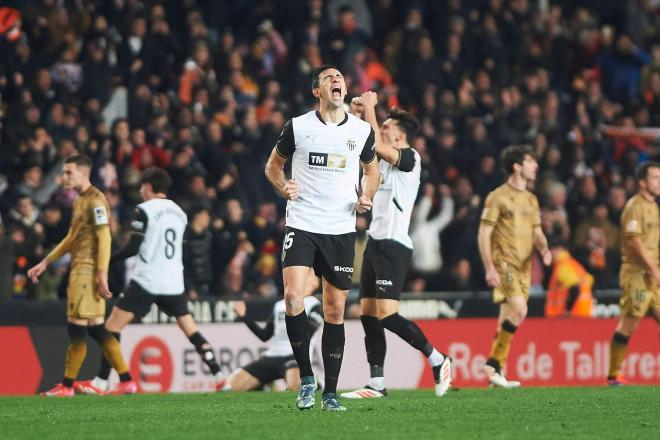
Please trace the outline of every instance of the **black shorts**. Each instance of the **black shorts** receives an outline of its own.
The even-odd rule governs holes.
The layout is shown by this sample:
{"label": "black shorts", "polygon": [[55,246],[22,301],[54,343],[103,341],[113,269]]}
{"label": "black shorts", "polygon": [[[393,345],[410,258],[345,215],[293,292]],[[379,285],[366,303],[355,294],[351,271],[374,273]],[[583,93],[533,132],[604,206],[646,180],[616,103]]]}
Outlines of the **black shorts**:
{"label": "black shorts", "polygon": [[153,303],[157,304],[160,310],[164,312],[168,315],[177,318],[189,314],[186,297],[182,294],[176,295],[163,295],[153,294],[147,291],[135,281],[131,281],[125,292],[123,297],[119,299],[116,306],[123,310],[133,313],[138,319],[146,315],[149,311]]}
{"label": "black shorts", "polygon": [[393,240],[376,240],[370,238],[367,243],[362,265],[360,284],[360,298],[390,299],[399,300],[404,287],[410,261],[412,254],[412,250]]}
{"label": "black shorts", "polygon": [[294,356],[285,356],[279,357],[263,356],[255,361],[241,368],[251,375],[258,379],[261,384],[264,385],[272,382],[275,380],[285,378],[285,372],[289,369],[298,367],[296,362]]}
{"label": "black shorts", "polygon": [[337,235],[312,233],[286,226],[282,254],[282,267],[297,266],[304,266],[313,268],[317,276],[322,276],[332,285],[343,290],[349,290],[352,286],[352,280],[355,252],[355,232]]}

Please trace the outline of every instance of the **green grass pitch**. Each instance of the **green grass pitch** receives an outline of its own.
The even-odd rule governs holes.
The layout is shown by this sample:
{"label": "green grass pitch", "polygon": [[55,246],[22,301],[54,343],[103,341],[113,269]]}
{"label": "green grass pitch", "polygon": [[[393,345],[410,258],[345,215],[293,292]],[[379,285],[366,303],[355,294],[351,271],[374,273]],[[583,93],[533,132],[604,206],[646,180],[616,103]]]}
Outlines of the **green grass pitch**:
{"label": "green grass pitch", "polygon": [[145,395],[112,397],[82,396],[65,399],[34,397],[0,397],[0,439],[141,439],[290,439],[321,438],[427,439],[482,438],[486,439],[541,438],[645,439],[660,438],[660,387],[626,387],[616,388],[594,387],[590,388],[523,388],[515,390],[473,389],[451,390],[444,398],[436,398],[430,390],[394,391],[385,399],[343,400],[349,411],[345,413],[325,413],[320,410],[320,394],[315,408],[302,412],[294,407],[294,393],[242,393]]}

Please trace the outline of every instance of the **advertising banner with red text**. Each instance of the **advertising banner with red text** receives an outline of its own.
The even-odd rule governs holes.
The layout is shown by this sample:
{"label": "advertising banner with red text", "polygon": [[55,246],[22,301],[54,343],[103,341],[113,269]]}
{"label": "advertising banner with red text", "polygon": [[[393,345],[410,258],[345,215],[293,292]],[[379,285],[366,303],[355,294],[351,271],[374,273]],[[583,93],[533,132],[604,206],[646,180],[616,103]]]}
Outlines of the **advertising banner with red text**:
{"label": "advertising banner with red text", "polygon": [[[609,349],[611,337],[616,325],[616,319],[555,319],[532,318],[525,321],[515,333],[507,365],[507,378],[519,380],[526,386],[548,386],[601,385],[605,383],[609,364]],[[452,321],[442,320],[417,322],[436,347],[445,349],[453,359],[454,385],[459,386],[484,386],[485,378],[482,368],[489,354],[496,324],[494,319],[464,319]],[[660,384],[660,328],[651,318],[643,320],[630,341],[628,353],[622,371],[627,381],[636,384]],[[433,383],[431,369],[426,365],[419,386],[428,388]]]}
{"label": "advertising banner with red text", "polygon": [[[609,343],[616,324],[616,319],[567,319],[551,320],[532,318],[525,321],[515,334],[507,367],[507,378],[523,381],[524,386],[604,385],[609,359]],[[125,358],[142,392],[208,392],[214,389],[213,379],[188,340],[175,324],[128,325],[122,333],[121,343]],[[0,368],[0,394],[31,394],[50,387],[62,377],[67,340],[66,327],[0,327]],[[489,353],[496,325],[496,319],[416,320],[436,348],[449,354],[453,359],[454,387],[486,387],[483,365]],[[200,324],[200,330],[212,345],[225,374],[258,358],[267,347],[242,323]],[[628,353],[622,372],[630,383],[660,385],[660,328],[652,319],[644,319],[630,341]],[[390,332],[387,332],[387,353],[385,365],[386,384],[390,388],[432,387],[433,383],[430,366],[422,355]],[[363,386],[370,379],[364,346],[364,334],[360,321],[346,321],[346,345],[339,387],[345,389]],[[89,352],[79,379],[90,379],[98,367],[99,354],[95,343],[89,339]],[[323,372],[320,357],[320,331],[314,337],[313,364],[316,372]]]}
{"label": "advertising banner with red text", "polygon": [[[519,329],[514,338],[507,368],[507,376],[529,386],[586,385],[601,385],[605,383],[609,359],[609,341],[617,320],[548,320],[540,319],[528,319]],[[133,375],[140,380],[141,390],[148,392],[179,391],[209,391],[213,389],[211,377],[191,345],[175,325],[132,325],[127,328],[122,339],[122,345]],[[495,319],[424,320],[417,322],[437,348],[448,353],[453,359],[454,385],[458,387],[477,387],[486,385],[483,365],[489,353],[496,324]],[[200,329],[214,347],[225,374],[256,359],[266,347],[242,323],[201,325]],[[660,384],[660,330],[654,321],[645,319],[632,339],[622,372],[628,381],[639,384]],[[423,356],[393,334],[387,332],[388,347],[385,365],[385,374],[388,388],[432,387],[433,383],[431,369]],[[368,381],[369,376],[364,347],[364,334],[359,321],[346,321],[346,347],[339,387],[345,389],[362,386]],[[313,357],[316,370],[320,370],[319,352],[321,334],[316,334],[316,351]]]}

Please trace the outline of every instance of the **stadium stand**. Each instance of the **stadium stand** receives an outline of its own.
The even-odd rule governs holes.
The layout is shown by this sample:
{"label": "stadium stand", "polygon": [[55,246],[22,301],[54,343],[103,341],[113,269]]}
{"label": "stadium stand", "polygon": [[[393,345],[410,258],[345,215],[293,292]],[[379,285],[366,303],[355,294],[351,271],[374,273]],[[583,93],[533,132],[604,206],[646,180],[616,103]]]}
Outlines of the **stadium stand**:
{"label": "stadium stand", "polygon": [[[166,168],[175,180],[173,198],[193,217],[187,277],[189,295],[242,295],[271,298],[282,294],[279,253],[284,206],[265,179],[262,168],[286,119],[313,107],[310,73],[324,61],[339,64],[346,75],[350,97],[371,89],[378,91],[381,118],[392,104],[417,113],[423,129],[414,143],[424,165],[419,201],[431,199],[430,212],[412,225],[413,229],[446,211],[442,206],[453,200],[452,220],[437,233],[442,256],[431,268],[411,273],[408,291],[485,289],[475,238],[484,196],[502,181],[497,155],[506,145],[529,143],[540,157],[541,169],[535,190],[541,202],[545,233],[568,244],[568,249],[595,278],[595,288],[617,288],[619,217],[626,199],[634,190],[633,170],[638,163],[660,156],[660,5],[657,1],[431,0],[320,0],[276,2],[271,0],[105,1],[32,0],[9,2],[0,11],[0,298],[41,298],[63,296],[66,262],[55,265],[37,287],[27,282],[26,271],[66,234],[73,194],[57,187],[63,159],[78,150],[94,158],[94,184],[105,191],[112,210],[114,244],[121,244],[132,207],[138,202],[139,171],[154,164]],[[112,290],[121,290],[131,264],[112,267]],[[533,285],[544,286],[549,276],[535,261]],[[368,222],[359,221],[361,237]]]}

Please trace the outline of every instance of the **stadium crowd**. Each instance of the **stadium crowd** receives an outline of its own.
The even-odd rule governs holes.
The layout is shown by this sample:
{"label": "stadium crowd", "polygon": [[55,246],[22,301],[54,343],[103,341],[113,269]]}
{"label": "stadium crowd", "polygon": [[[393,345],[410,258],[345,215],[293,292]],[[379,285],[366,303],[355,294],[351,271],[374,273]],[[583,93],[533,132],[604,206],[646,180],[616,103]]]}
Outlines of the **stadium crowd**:
{"label": "stadium crowd", "polygon": [[[310,77],[313,68],[325,62],[337,63],[345,74],[350,98],[370,89],[378,92],[380,120],[393,104],[414,112],[423,124],[414,144],[423,161],[422,184],[410,231],[415,247],[408,291],[485,289],[475,238],[484,196],[503,181],[497,156],[506,145],[526,143],[534,145],[541,167],[535,189],[541,203],[543,227],[551,242],[565,245],[595,278],[595,288],[617,287],[619,259],[619,215],[635,186],[633,171],[637,163],[660,156],[660,120],[660,2],[653,0],[616,1],[488,0],[298,0],[294,1],[132,0],[34,0],[10,2],[0,12],[0,298],[49,298],[63,294],[66,260],[56,264],[38,286],[27,282],[26,271],[67,233],[73,195],[57,186],[64,158],[79,150],[94,160],[93,183],[105,192],[112,210],[113,247],[122,244],[132,209],[139,201],[139,172],[153,165],[167,169],[175,181],[171,196],[190,215],[186,249],[186,283],[189,297],[236,294],[267,297],[281,296],[280,252],[284,205],[264,178],[264,164],[286,120],[315,106]],[[121,291],[131,264],[111,267],[111,290]],[[364,248],[368,218],[358,218],[358,247]],[[532,283],[541,287],[548,276],[536,261]],[[354,281],[359,284],[359,260]]]}

